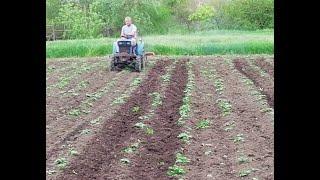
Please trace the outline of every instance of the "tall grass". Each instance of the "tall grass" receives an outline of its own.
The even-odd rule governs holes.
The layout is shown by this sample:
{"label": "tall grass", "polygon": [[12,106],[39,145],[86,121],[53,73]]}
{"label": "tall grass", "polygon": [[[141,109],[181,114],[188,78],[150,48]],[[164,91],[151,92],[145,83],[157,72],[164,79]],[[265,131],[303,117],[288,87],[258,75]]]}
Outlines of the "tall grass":
{"label": "tall grass", "polygon": [[[175,34],[165,35],[153,35],[142,37],[142,39],[145,43],[145,50],[154,52],[159,55],[203,55],[226,54],[273,54],[274,50],[274,39],[273,30],[245,31],[215,30],[217,31],[196,32],[196,33],[180,35]],[[71,57],[81,57],[104,56],[112,53],[112,44],[117,38],[101,38],[99,39],[69,40],[65,40],[49,42],[46,43],[46,58]]]}

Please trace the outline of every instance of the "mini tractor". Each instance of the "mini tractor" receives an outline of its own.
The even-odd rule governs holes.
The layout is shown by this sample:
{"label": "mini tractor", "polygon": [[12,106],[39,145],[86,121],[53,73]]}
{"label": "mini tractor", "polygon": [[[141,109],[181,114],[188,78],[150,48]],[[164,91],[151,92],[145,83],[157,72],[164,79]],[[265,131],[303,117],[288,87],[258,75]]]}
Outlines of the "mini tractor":
{"label": "mini tractor", "polygon": [[145,53],[144,48],[144,44],[141,38],[140,38],[139,42],[137,42],[135,46],[132,46],[131,41],[132,36],[125,36],[127,37],[122,36],[125,38],[117,41],[117,45],[119,46],[119,52],[116,52],[116,48],[114,44],[113,49],[113,54],[111,58],[110,67],[110,71],[113,71],[117,69],[120,69],[127,66],[134,68],[135,71],[140,72],[145,68],[148,54],[149,55],[154,55],[154,53]]}

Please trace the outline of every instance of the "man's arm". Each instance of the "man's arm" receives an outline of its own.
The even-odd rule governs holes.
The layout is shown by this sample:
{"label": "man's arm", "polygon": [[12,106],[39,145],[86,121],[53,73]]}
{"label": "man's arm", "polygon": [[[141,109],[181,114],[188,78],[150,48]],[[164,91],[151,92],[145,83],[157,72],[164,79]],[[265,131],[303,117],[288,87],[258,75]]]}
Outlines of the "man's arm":
{"label": "man's arm", "polygon": [[122,27],[121,31],[121,35],[119,36],[124,37],[125,37],[124,31],[123,30],[124,28]]}
{"label": "man's arm", "polygon": [[133,31],[134,35],[133,33],[134,38],[137,38],[137,30],[136,26],[134,26]]}

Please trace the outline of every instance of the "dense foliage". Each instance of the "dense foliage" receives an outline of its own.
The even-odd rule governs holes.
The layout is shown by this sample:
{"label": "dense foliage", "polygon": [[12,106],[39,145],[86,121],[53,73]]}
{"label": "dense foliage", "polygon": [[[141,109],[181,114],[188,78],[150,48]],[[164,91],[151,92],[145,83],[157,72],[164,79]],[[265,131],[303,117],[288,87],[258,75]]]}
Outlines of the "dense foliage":
{"label": "dense foliage", "polygon": [[119,36],[120,29],[124,22],[124,17],[128,16],[132,17],[134,24],[139,28],[139,33],[144,35],[151,34],[184,33],[201,30],[226,29],[251,30],[273,28],[274,18],[274,0],[209,0],[205,1],[193,0],[103,0],[46,0],[46,19],[48,25],[63,26],[69,31],[64,31],[64,39],[95,38],[105,36],[112,37]]}

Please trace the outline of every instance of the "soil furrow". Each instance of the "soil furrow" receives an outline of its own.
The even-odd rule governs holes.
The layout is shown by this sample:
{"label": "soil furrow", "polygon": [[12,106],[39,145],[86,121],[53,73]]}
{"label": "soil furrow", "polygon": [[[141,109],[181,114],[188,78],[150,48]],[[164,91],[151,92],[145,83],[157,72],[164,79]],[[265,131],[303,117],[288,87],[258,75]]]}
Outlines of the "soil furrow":
{"label": "soil furrow", "polygon": [[263,95],[265,95],[269,105],[273,108],[274,106],[274,84],[272,80],[265,77],[262,77],[259,72],[250,67],[248,63],[245,59],[235,59],[233,62],[235,66],[236,69],[253,81],[256,86],[260,89]]}
{"label": "soil furrow", "polygon": [[[154,91],[160,85],[159,80],[160,76],[166,71],[164,69],[171,61],[158,61],[154,68],[151,69],[146,80],[145,80],[131,96],[125,104],[123,104],[113,117],[106,121],[101,130],[86,147],[83,154],[80,155],[71,162],[70,165],[58,179],[98,179],[104,176],[102,169],[112,165],[110,162],[117,154],[123,146],[122,143],[131,135],[131,128],[138,120],[139,114],[145,112],[150,101],[149,93]],[[141,112],[137,114],[132,112],[132,108],[138,105],[141,109]]]}

